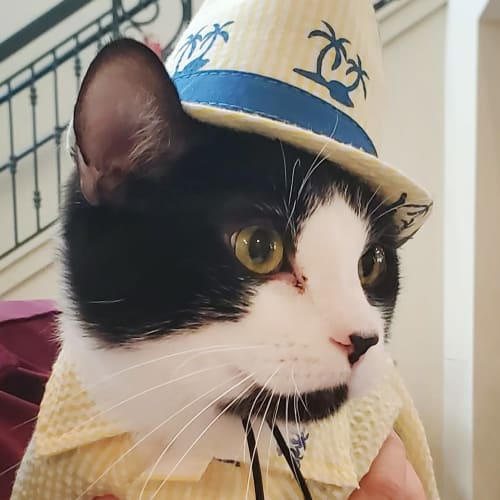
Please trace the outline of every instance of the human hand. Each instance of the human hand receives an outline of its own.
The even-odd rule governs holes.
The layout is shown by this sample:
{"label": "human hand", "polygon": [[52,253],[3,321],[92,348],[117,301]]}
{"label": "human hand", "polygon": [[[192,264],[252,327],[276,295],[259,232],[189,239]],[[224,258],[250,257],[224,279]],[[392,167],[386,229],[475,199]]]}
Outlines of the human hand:
{"label": "human hand", "polygon": [[401,440],[394,431],[392,432],[384,444],[379,454],[374,461],[368,473],[360,482],[360,489],[356,490],[349,498],[349,500],[426,500],[425,492],[419,478],[409,461],[407,460],[404,446]]}

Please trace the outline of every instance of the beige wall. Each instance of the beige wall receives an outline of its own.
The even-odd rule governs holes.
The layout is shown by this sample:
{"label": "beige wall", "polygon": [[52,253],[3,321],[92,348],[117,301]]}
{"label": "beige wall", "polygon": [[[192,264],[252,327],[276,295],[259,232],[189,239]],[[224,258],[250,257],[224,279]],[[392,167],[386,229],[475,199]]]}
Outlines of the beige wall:
{"label": "beige wall", "polygon": [[435,205],[432,217],[415,237],[402,250],[402,289],[393,329],[392,350],[423,419],[429,438],[436,465],[438,482],[441,478],[442,392],[443,377],[442,364],[442,206],[441,201],[443,186],[443,96],[446,7],[441,7],[423,20],[390,41],[384,48],[387,86],[387,102],[385,121],[385,135],[380,154],[388,161],[404,170],[430,190],[434,197]]}
{"label": "beige wall", "polygon": [[475,297],[474,373],[474,497],[479,500],[500,498],[500,434],[498,430],[500,419],[500,365],[497,361],[497,357],[500,352],[500,328],[499,324],[500,294],[500,226],[499,222],[500,208],[500,89],[499,85],[500,71],[500,60],[497,55],[500,44],[500,21],[488,21],[481,24],[479,44],[479,72],[478,135],[476,202],[476,274]]}
{"label": "beige wall", "polygon": [[57,299],[57,276],[54,265],[51,264],[39,270],[27,280],[20,283],[3,295],[2,299],[7,300],[27,300],[43,298]]}
{"label": "beige wall", "polygon": [[15,252],[0,260],[0,299],[20,299],[57,298],[58,289],[57,282],[57,274],[54,263],[57,259],[55,240],[56,242],[57,227],[52,227],[28,242]]}

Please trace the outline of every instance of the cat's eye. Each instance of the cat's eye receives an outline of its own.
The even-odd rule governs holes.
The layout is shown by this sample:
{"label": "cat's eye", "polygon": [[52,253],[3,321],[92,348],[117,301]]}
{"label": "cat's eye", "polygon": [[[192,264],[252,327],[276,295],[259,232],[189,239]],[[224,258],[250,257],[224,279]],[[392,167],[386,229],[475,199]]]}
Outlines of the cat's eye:
{"label": "cat's eye", "polygon": [[384,249],[379,246],[372,246],[367,250],[359,260],[358,265],[358,272],[361,284],[364,287],[372,286],[382,277],[386,270],[386,259]]}
{"label": "cat's eye", "polygon": [[251,226],[241,230],[233,236],[232,242],[236,258],[246,267],[253,272],[260,274],[269,274],[278,270],[283,260],[284,252],[283,242],[281,236],[274,230],[257,226]]}

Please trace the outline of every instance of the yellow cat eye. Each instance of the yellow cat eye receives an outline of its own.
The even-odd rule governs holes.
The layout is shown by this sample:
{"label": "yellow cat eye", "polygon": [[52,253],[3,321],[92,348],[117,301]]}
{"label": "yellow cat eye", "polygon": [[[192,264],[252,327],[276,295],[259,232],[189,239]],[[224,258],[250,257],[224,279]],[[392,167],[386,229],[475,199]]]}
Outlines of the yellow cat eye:
{"label": "yellow cat eye", "polygon": [[377,281],[386,271],[386,259],[384,249],[379,246],[372,246],[363,255],[359,260],[358,265],[358,272],[361,284],[364,287],[373,286]]}
{"label": "yellow cat eye", "polygon": [[247,268],[252,271],[259,274],[269,274],[278,270],[283,260],[284,252],[283,242],[281,236],[274,230],[257,226],[251,226],[241,230],[234,235],[232,242],[236,258]]}

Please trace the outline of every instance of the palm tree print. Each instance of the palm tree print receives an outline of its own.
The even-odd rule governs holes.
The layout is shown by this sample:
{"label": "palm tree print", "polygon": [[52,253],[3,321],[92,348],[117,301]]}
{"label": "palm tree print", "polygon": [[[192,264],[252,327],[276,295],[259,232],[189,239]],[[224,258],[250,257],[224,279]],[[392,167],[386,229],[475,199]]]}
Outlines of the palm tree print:
{"label": "palm tree print", "polygon": [[203,38],[201,32],[207,27],[202,27],[197,33],[188,35],[183,45],[179,49],[176,55],[178,57],[178,61],[175,69],[175,73],[177,73],[180,65],[184,57],[187,53],[189,51],[187,58],[191,58],[193,54],[197,47],[198,42],[202,42]]}
{"label": "palm tree print", "polygon": [[[229,33],[224,29],[234,23],[232,20],[223,24],[214,23],[211,30],[207,34],[202,34],[206,27],[201,28],[196,34],[192,34],[187,37],[186,41],[179,50],[178,54],[179,56],[175,71],[175,75],[192,73],[198,71],[210,61],[205,57],[212,48],[216,41],[220,38],[226,43],[229,41]],[[189,61],[196,51],[203,49],[199,55],[190,61],[180,70],[179,69],[184,58],[190,48],[187,58]]]}
{"label": "palm tree print", "polygon": [[[349,95],[362,85],[365,99],[366,99],[367,91],[365,79],[369,79],[368,75],[362,67],[361,57],[357,54],[357,61],[348,57],[346,45],[350,44],[349,40],[345,38],[338,38],[336,33],[331,24],[323,20],[322,22],[326,29],[325,30],[317,29],[310,32],[307,38],[319,37],[324,38],[327,42],[318,55],[316,63],[316,71],[311,71],[298,68],[294,68],[294,72],[319,84],[328,89],[331,97],[335,100],[349,107],[353,107],[354,103]],[[340,81],[334,79],[330,80],[326,79],[323,73],[326,58],[333,50],[335,53],[331,68],[332,72],[338,70],[344,61],[351,66],[346,69],[345,76],[356,72],[356,80],[350,85],[346,85]]]}
{"label": "palm tree print", "polygon": [[335,58],[331,69],[336,70],[340,65],[342,61],[342,58],[347,59],[347,51],[345,45],[351,43],[345,38],[338,39],[332,26],[327,21],[322,21],[328,31],[328,32],[320,30],[314,30],[309,34],[308,38],[317,37],[325,38],[328,42],[318,55],[317,64],[317,72],[321,74],[324,59],[330,50],[335,50]]}
{"label": "palm tree print", "polygon": [[355,72],[356,74],[356,79],[351,86],[348,87],[349,91],[355,90],[361,83],[363,90],[365,98],[366,98],[367,92],[365,78],[369,80],[369,77],[365,70],[363,70],[362,63],[360,56],[358,54],[357,58],[357,62],[350,58],[347,62],[351,66],[346,70],[346,75]]}

